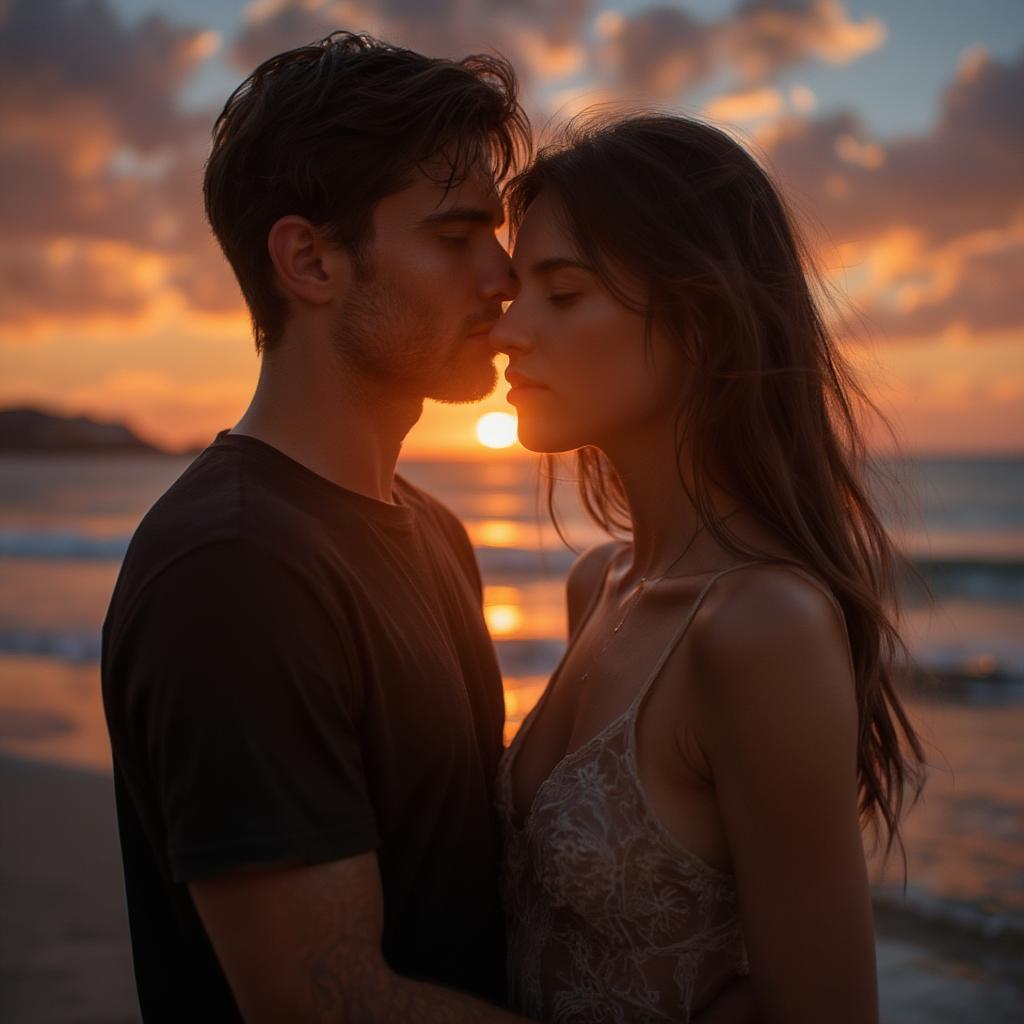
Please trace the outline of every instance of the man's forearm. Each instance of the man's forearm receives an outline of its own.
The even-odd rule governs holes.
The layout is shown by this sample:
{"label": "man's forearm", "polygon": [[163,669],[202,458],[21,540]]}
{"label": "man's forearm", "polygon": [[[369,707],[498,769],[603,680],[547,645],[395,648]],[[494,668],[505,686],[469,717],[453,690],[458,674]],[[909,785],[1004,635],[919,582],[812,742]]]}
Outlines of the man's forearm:
{"label": "man's forearm", "polygon": [[226,876],[190,883],[191,893],[246,1024],[278,1024],[282,1021],[302,1021],[308,1024],[455,1024],[524,1024],[525,1019],[464,993],[401,976],[393,970],[382,954],[383,897],[375,854],[366,854],[340,861]]}
{"label": "man's forearm", "polygon": [[356,1024],[374,1024],[398,1020],[412,1024],[454,1024],[459,1021],[468,1024],[525,1024],[526,1019],[463,993],[432,985],[392,976],[392,982],[384,991],[376,994],[369,990],[358,994],[356,1003],[346,1020]]}
{"label": "man's forearm", "polygon": [[718,994],[715,1000],[694,1017],[694,1024],[756,1024],[757,1017],[752,988],[748,977],[738,979]]}
{"label": "man's forearm", "polygon": [[311,978],[314,987],[319,1019],[342,1021],[346,1024],[382,1024],[399,1021],[418,1024],[525,1024],[526,1019],[461,992],[401,977],[388,969],[382,962],[366,963],[362,970],[351,964],[342,981],[326,964],[312,972]]}

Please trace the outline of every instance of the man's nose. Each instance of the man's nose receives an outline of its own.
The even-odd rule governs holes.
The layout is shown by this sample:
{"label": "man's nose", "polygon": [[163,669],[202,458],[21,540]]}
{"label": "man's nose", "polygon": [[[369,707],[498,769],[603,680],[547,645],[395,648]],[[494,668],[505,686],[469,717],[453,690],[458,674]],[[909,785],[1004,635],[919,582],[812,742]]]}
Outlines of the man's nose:
{"label": "man's nose", "polygon": [[503,303],[508,303],[515,299],[519,291],[519,281],[513,269],[511,260],[506,250],[495,239],[495,244],[498,251],[487,269],[483,282],[483,291],[486,299]]}

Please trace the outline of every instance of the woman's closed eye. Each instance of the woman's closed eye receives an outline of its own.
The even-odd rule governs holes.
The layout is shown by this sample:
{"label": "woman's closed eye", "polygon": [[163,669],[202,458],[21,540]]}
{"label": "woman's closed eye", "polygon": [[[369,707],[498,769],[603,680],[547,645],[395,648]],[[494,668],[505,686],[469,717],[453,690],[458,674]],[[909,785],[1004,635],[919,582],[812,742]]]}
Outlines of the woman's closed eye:
{"label": "woman's closed eye", "polygon": [[557,293],[552,293],[547,296],[547,301],[556,306],[567,306],[580,296],[580,292],[559,292]]}

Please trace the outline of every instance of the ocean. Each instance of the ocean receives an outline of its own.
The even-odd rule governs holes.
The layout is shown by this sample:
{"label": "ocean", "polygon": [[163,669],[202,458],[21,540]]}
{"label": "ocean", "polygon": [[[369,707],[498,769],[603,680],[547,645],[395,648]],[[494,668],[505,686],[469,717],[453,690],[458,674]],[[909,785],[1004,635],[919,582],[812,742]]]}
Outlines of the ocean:
{"label": "ocean", "polygon": [[[885,498],[888,520],[909,560],[928,584],[931,597],[908,575],[905,624],[912,652],[925,675],[906,698],[913,718],[927,743],[930,777],[924,798],[905,820],[906,876],[899,855],[873,863],[877,907],[919,927],[1024,950],[1024,458],[928,458],[882,464],[883,477],[897,484],[899,499]],[[99,694],[100,625],[128,539],[143,513],[187,465],[187,460],[166,457],[0,456],[0,752],[96,769],[110,767]],[[503,668],[509,738],[536,700],[564,648],[563,578],[574,554],[563,546],[546,518],[536,460],[498,455],[463,460],[402,462],[401,472],[448,504],[463,519],[475,547],[485,582],[486,613]],[[581,548],[601,538],[573,502],[568,462],[557,491],[571,541]]]}

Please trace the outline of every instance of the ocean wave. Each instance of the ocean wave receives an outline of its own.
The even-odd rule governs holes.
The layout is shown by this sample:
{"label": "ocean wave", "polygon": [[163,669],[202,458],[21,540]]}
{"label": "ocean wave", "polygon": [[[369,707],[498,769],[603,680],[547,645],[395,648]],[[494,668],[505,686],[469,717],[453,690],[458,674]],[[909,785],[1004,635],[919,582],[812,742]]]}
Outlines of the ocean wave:
{"label": "ocean wave", "polygon": [[[83,629],[7,628],[0,627],[0,654],[31,655],[47,656],[61,661],[80,662],[99,661],[101,647],[101,636],[98,630]],[[495,644],[502,672],[505,677],[549,675],[565,650],[565,641],[553,638],[498,639]]]}
{"label": "ocean wave", "polygon": [[[937,597],[956,596],[986,600],[1024,602],[1024,559],[1012,556],[1003,558],[996,554],[935,557],[917,553],[907,564],[926,579]],[[124,556],[131,538],[130,534],[99,534],[66,530],[39,530],[0,528],[0,557],[23,560],[120,560]],[[554,578],[565,576],[577,553],[562,547],[546,548],[478,545],[475,550],[483,574],[488,578]],[[907,572],[907,585],[913,590],[913,573]]]}
{"label": "ocean wave", "polygon": [[[47,656],[61,661],[80,662],[99,661],[102,639],[99,630],[81,629],[0,628],[0,654]],[[553,638],[498,639],[495,644],[502,672],[505,677],[540,676],[550,674],[565,649],[565,641]]]}
{"label": "ocean wave", "polygon": [[56,660],[77,663],[95,662],[100,659],[101,637],[98,630],[77,629],[55,630],[22,628],[14,629],[0,628],[0,654],[29,655],[50,657]]}
{"label": "ocean wave", "polygon": [[560,577],[566,573],[576,557],[576,553],[565,548],[545,549],[537,549],[510,547],[479,546],[475,549],[481,571],[485,577],[517,578],[526,577]]}
{"label": "ocean wave", "polygon": [[[920,556],[909,563],[927,582],[934,596],[939,599],[952,597],[1008,603],[1024,603],[1024,561],[1016,559],[984,558],[939,558]],[[919,594],[918,586],[907,573],[905,584],[912,594]]]}
{"label": "ocean wave", "polygon": [[[918,684],[914,689],[920,696],[963,701],[973,705],[1024,701],[1024,650],[1024,646],[1013,657],[998,658],[986,653],[955,652],[941,648],[915,651]],[[99,629],[0,627],[0,655],[38,656],[75,664],[99,663],[101,650],[101,637]],[[496,638],[495,647],[504,680],[550,677],[565,651],[565,640],[553,637]]]}
{"label": "ocean wave", "polygon": [[0,557],[27,560],[49,560],[118,561],[123,558],[130,540],[130,535],[99,535],[62,531],[33,531],[0,529]]}
{"label": "ocean wave", "polygon": [[[1024,697],[1024,647],[1012,657],[998,658],[990,654],[937,647],[916,651],[916,662],[924,682],[932,685],[946,686],[982,701],[996,697]],[[100,656],[100,634],[98,630],[82,628],[4,628],[0,625],[0,654],[38,655],[75,663],[97,661]],[[565,640],[553,637],[496,638],[495,645],[502,674],[506,679],[550,676],[565,650]]]}
{"label": "ocean wave", "polygon": [[[908,560],[908,566],[925,578],[936,597],[955,596],[1005,602],[1024,602],[1024,560],[994,556],[937,558],[923,555]],[[484,576],[519,577],[556,577],[564,575],[576,557],[573,551],[562,548],[543,550],[523,548],[478,546],[475,550]],[[915,587],[913,572],[906,572],[904,578],[909,589]]]}
{"label": "ocean wave", "polygon": [[916,927],[932,933],[957,935],[972,939],[1011,945],[1016,948],[1024,948],[1024,915],[1017,911],[943,897],[922,886],[910,885],[905,892],[901,888],[885,887],[873,890],[876,922],[885,930],[898,925]]}

